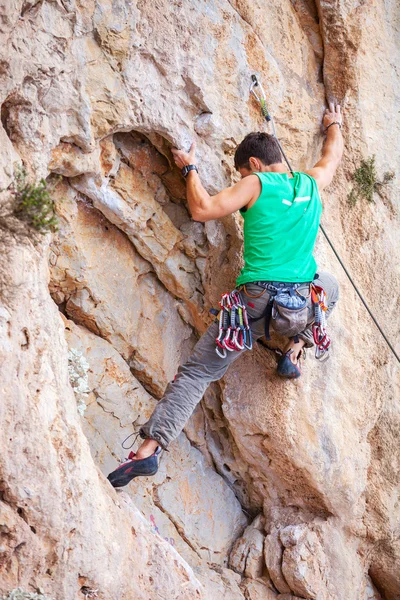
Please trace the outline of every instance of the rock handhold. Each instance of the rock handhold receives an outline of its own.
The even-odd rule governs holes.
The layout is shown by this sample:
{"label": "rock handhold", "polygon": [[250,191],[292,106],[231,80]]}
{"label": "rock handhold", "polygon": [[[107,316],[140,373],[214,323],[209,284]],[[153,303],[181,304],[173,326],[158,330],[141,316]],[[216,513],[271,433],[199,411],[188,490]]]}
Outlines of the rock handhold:
{"label": "rock handhold", "polygon": [[[110,342],[127,362],[139,380],[156,396],[161,395],[167,384],[174,376],[180,362],[186,358],[194,342],[191,329],[181,318],[176,302],[157,279],[150,264],[141,257],[123,233],[65,183],[61,182],[57,188],[57,210],[61,226],[51,245],[51,275],[50,290],[57,303],[64,303],[68,317]],[[149,343],[157,338],[157,344]]]}
{"label": "rock handhold", "polygon": [[251,579],[247,579],[242,583],[241,588],[243,590],[245,599],[248,600],[277,600],[279,597],[276,592],[273,591],[264,580],[260,579],[255,580]]}
{"label": "rock handhold", "polygon": [[280,538],[285,547],[282,560],[282,572],[292,591],[298,595],[307,598],[322,600],[329,600],[330,597],[328,583],[328,562],[322,546],[317,534],[304,525],[286,527],[281,533]]}
{"label": "rock handhold", "polygon": [[264,549],[265,562],[272,581],[278,591],[282,593],[290,593],[291,589],[288,584],[283,573],[282,568],[283,547],[279,538],[279,531],[275,529],[265,538]]}
{"label": "rock handhold", "polygon": [[306,600],[303,598],[301,598],[297,596],[295,596],[291,594],[280,594],[277,596],[277,600]]}
{"label": "rock handhold", "polygon": [[231,552],[229,562],[230,567],[236,572],[252,579],[256,579],[262,576],[265,562],[264,564],[263,548],[265,535],[263,531],[265,520],[262,515],[258,515],[254,520],[252,524],[246,528],[243,535],[235,543]]}

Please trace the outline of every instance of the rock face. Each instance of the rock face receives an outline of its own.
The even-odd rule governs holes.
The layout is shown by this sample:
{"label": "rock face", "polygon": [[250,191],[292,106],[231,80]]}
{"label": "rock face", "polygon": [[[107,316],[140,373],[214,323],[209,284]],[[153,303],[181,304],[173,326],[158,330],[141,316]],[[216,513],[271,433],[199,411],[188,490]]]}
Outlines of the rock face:
{"label": "rock face", "polygon": [[[331,361],[323,365],[307,359],[303,377],[296,383],[277,380],[273,358],[261,345],[242,357],[224,380],[210,387],[184,431],[164,455],[157,477],[133,481],[123,493],[113,490],[104,477],[126,455],[120,442],[143,424],[210,320],[208,311],[222,292],[232,288],[241,263],[241,221],[237,215],[204,224],[192,222],[187,209],[184,182],[172,162],[171,146],[187,148],[196,140],[201,179],[211,194],[236,181],[232,155],[245,133],[265,127],[248,91],[251,73],[261,73],[280,138],[292,164],[299,170],[315,163],[321,149],[320,120],[327,97],[344,104],[346,156],[325,198],[324,226],[392,342],[398,339],[399,248],[396,235],[398,180],[377,184],[374,204],[362,199],[352,208],[346,200],[359,160],[375,154],[378,181],[400,164],[398,105],[399,7],[395,0],[317,2],[297,0],[274,3],[218,0],[202,3],[48,0],[0,2],[0,241],[3,259],[0,268],[0,341],[2,374],[0,480],[0,596],[18,587],[66,600],[89,597],[111,600],[151,599],[294,600],[396,600],[400,597],[399,478],[400,409],[397,365],[323,238],[317,241],[318,268],[332,271],[341,284],[341,300],[329,323],[334,345]],[[19,162],[33,179],[48,178],[59,221],[58,231],[38,239],[9,214],[10,188]],[[79,416],[68,376],[68,350],[76,350],[89,365],[84,417]]]}
{"label": "rock face", "polygon": [[[30,589],[41,586],[50,594],[62,598],[81,598],[85,589],[98,590],[98,596],[104,598],[146,598],[153,594],[155,580],[159,589],[182,598],[205,597],[202,589],[192,570],[167,542],[153,535],[150,525],[125,494],[114,492],[94,464],[87,441],[83,433],[73,392],[68,383],[67,350],[63,326],[56,306],[49,296],[47,286],[48,273],[44,253],[29,247],[13,247],[9,253],[8,274],[14,291],[11,307],[1,313],[2,350],[7,356],[8,367],[3,363],[2,398],[14,398],[15,402],[1,402],[2,434],[2,448],[10,447],[10,454],[1,453],[1,536],[1,590],[5,592],[19,586]],[[132,562],[136,567],[129,577],[122,575],[131,570]],[[12,375],[18,371],[18,380]]]}

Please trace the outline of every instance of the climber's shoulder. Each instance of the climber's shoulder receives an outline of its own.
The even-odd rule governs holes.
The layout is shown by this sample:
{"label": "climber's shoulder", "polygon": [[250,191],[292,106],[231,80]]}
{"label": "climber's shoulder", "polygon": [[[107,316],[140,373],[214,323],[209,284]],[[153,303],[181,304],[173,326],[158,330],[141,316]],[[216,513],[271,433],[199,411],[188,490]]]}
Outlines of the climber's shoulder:
{"label": "climber's shoulder", "polygon": [[319,191],[322,191],[330,182],[332,178],[329,175],[326,168],[317,166],[316,166],[303,172],[313,178],[317,185]]}

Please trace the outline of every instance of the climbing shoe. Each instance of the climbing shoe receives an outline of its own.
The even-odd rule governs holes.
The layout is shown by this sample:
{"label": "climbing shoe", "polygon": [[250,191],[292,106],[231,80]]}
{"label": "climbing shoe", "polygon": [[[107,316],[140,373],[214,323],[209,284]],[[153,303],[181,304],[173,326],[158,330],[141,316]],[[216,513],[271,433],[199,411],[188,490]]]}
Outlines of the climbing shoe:
{"label": "climbing shoe", "polygon": [[140,476],[151,476],[156,474],[158,470],[158,457],[161,452],[161,448],[157,447],[156,451],[150,456],[143,459],[134,460],[135,454],[134,452],[130,452],[127,460],[106,477],[114,488],[126,486],[133,478]]}
{"label": "climbing shoe", "polygon": [[278,363],[277,372],[281,377],[292,378],[292,379],[297,378],[301,376],[301,371],[298,363],[294,364],[291,359],[290,356],[293,350],[289,350],[279,359]]}

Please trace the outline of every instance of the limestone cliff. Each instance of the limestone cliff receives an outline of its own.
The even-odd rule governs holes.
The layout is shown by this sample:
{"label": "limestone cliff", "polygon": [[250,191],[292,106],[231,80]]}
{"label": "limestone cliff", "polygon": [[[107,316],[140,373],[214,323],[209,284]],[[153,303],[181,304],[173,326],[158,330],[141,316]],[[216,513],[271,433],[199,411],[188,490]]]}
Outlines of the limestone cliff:
{"label": "limestone cliff", "polygon": [[[346,201],[359,160],[375,154],[378,175],[399,169],[400,9],[397,0],[281,0],[274,2],[239,0],[181,1],[75,0],[0,0],[0,176],[1,306],[0,595],[19,587],[62,600],[96,597],[103,600],[163,599],[288,600],[398,600],[400,596],[400,535],[399,464],[400,405],[397,364],[364,309],[324,239],[317,240],[318,266],[335,274],[341,284],[341,301],[329,324],[334,343],[331,361],[323,365],[308,359],[300,382],[283,382],[274,375],[274,358],[261,346],[243,356],[220,384],[211,387],[153,479],[136,480],[123,492],[114,491],[104,477],[125,455],[120,442],[143,422],[210,319],[208,311],[222,292],[232,287],[241,264],[241,222],[237,215],[203,225],[190,220],[183,182],[169,150],[197,141],[201,179],[211,194],[237,180],[231,156],[245,133],[265,127],[249,92],[250,74],[261,73],[283,146],[296,170],[312,165],[321,149],[320,121],[327,97],[344,104],[346,154],[334,182],[325,194],[323,224],[394,344],[399,336],[398,178],[379,188],[373,204],[361,199],[353,207]],[[9,215],[10,188],[18,162],[36,179],[48,178],[56,205],[60,230],[36,240]],[[80,416],[67,370],[70,350],[82,360],[87,395],[84,416]]]}

